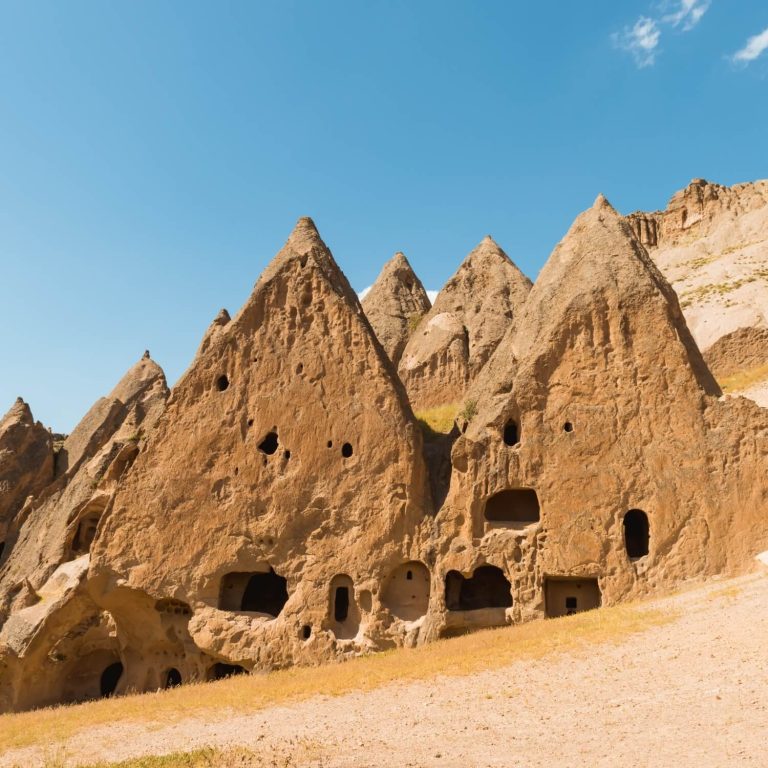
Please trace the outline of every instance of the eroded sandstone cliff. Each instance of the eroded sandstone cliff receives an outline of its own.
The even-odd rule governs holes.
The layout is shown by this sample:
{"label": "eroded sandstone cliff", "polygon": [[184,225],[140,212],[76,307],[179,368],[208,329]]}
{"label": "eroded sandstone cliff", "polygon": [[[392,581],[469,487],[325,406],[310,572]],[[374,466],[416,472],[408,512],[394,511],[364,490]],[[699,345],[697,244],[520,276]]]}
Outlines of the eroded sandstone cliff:
{"label": "eroded sandstone cliff", "polygon": [[[686,322],[677,295],[640,241],[662,243],[670,227],[622,218],[602,196],[574,224],[548,260],[533,289],[495,244],[487,238],[469,257],[407,344],[399,366],[413,400],[422,405],[463,399],[476,407],[464,409],[449,440],[444,464],[433,462],[405,390],[352,289],[309,219],[302,219],[233,319],[224,309],[209,327],[190,367],[168,397],[161,370],[146,357],[88,414],[62,447],[55,481],[52,463],[43,456],[49,483],[15,512],[0,570],[0,707],[7,710],[168,686],[243,672],[342,658],[497,625],[571,613],[674,587],[687,579],[748,569],[755,553],[768,548],[764,473],[768,444],[768,411],[743,398],[724,398]],[[383,342],[403,338],[401,304],[392,332],[377,322]],[[13,461],[24,465],[23,440],[14,441]],[[30,428],[31,417],[19,406],[15,420]]]}

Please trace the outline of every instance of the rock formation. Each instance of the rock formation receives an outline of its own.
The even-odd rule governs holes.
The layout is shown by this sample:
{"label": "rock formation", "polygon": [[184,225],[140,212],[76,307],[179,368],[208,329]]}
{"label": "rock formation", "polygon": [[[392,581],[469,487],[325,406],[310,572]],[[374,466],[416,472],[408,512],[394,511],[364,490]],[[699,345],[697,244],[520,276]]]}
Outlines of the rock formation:
{"label": "rock formation", "polygon": [[490,237],[486,237],[467,257],[456,272],[439,293],[432,308],[420,323],[408,341],[399,364],[399,374],[408,392],[411,404],[417,410],[461,401],[466,390],[493,352],[504,334],[514,323],[531,287],[531,283],[510,260],[504,252]]}
{"label": "rock formation", "polygon": [[0,557],[3,550],[7,535],[16,514],[30,495],[37,495],[53,480],[54,460],[52,435],[42,424],[34,421],[30,407],[19,397],[6,415],[0,421],[0,543]]}
{"label": "rock formation", "polygon": [[403,387],[351,288],[309,219],[302,219],[235,317],[223,310],[208,328],[190,367],[167,397],[163,373],[147,358],[134,367],[108,398],[98,402],[64,444],[56,478],[16,512],[0,573],[0,710],[18,709],[351,656],[545,616],[560,616],[675,587],[690,578],[747,570],[755,554],[768,548],[764,473],[768,446],[768,411],[743,398],[723,397],[686,323],[675,293],[637,236],[663,244],[667,225],[622,218],[602,196],[574,224],[550,257],[533,289],[490,239],[473,252],[422,323],[420,339],[408,341],[399,369],[422,404],[460,398],[471,403],[448,439],[444,464],[432,462]]}
{"label": "rock formation", "polygon": [[[768,357],[756,358],[755,352],[759,343],[749,329],[768,330],[768,268],[768,180],[726,187],[697,178],[687,187],[673,196],[666,210],[652,213],[637,212],[627,217],[633,230],[678,293],[690,328],[698,345],[705,353],[722,338],[734,334],[713,356],[722,371],[723,366],[733,372],[768,363]],[[727,364],[723,357],[726,349],[730,357]]]}
{"label": "rock formation", "polygon": [[376,335],[390,360],[397,366],[407,342],[423,316],[430,310],[431,304],[423,285],[413,271],[404,254],[398,252],[384,267],[371,289],[362,301],[362,307]]}
{"label": "rock formation", "polygon": [[92,550],[90,581],[95,600],[114,617],[127,670],[118,690],[163,686],[172,668],[184,681],[214,677],[236,668],[266,669],[414,642],[416,632],[408,622],[426,611],[428,584],[421,567],[411,566],[413,533],[429,509],[420,434],[399,381],[376,340],[358,300],[309,219],[302,219],[234,319],[214,324],[193,363],[175,387],[146,452],[141,453],[107,513]]}
{"label": "rock formation", "polygon": [[[86,581],[90,548],[99,528],[100,520],[122,478],[140,451],[164,407],[169,392],[161,368],[145,354],[124,376],[108,397],[98,400],[65,441],[57,459],[57,479],[23,507],[9,531],[0,572],[0,619],[7,617],[0,633],[0,707],[8,709],[79,699],[85,690],[95,697],[99,692],[98,678],[79,668],[94,654],[97,659],[117,658],[117,644],[111,619],[88,598]],[[88,677],[88,683],[77,683],[82,676]]]}
{"label": "rock formation", "polygon": [[718,388],[688,330],[675,294],[626,223],[601,197],[593,208],[580,216],[540,273],[517,327],[507,335],[469,393],[478,401],[478,411],[454,446],[452,489],[436,521],[441,531],[441,549],[433,575],[433,593],[442,582],[446,590],[430,614],[430,637],[543,616],[555,616],[653,591],[694,576],[746,566],[752,553],[768,546],[768,530],[757,523],[768,512],[759,478],[768,448],[768,413],[745,401],[721,402]]}

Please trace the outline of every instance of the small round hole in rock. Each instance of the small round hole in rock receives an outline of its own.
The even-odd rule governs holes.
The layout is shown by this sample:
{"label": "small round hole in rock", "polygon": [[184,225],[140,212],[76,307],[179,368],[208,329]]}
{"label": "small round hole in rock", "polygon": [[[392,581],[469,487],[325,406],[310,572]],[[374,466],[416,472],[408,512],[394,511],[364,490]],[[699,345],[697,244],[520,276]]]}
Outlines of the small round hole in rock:
{"label": "small round hole in rock", "polygon": [[304,625],[301,630],[301,635],[303,640],[308,640],[311,636],[312,629],[310,625]]}
{"label": "small round hole in rock", "polygon": [[568,433],[572,432],[573,430],[573,424],[570,422],[565,422],[563,426],[563,430]]}
{"label": "small round hole in rock", "polygon": [[278,436],[276,432],[269,432],[259,444],[258,449],[262,452],[268,455],[274,454],[278,448]]}
{"label": "small round hole in rock", "polygon": [[220,391],[225,391],[229,386],[229,381],[227,375],[220,375],[216,381],[216,388]]}
{"label": "small round hole in rock", "polygon": [[247,422],[247,426],[249,427],[253,426],[254,422],[254,420],[253,418],[249,418]]}
{"label": "small round hole in rock", "polygon": [[327,443],[327,447],[330,448],[334,447],[333,446],[333,441],[331,440],[330,439]]}
{"label": "small round hole in rock", "polygon": [[303,373],[303,363],[299,363],[296,368],[296,374],[299,375]]}
{"label": "small round hole in rock", "polygon": [[351,443],[344,443],[341,450],[342,456],[345,458],[350,458],[353,453],[353,449]]}
{"label": "small round hole in rock", "polygon": [[291,454],[290,450],[287,450],[284,452],[284,456],[285,460],[289,460],[291,458]]}

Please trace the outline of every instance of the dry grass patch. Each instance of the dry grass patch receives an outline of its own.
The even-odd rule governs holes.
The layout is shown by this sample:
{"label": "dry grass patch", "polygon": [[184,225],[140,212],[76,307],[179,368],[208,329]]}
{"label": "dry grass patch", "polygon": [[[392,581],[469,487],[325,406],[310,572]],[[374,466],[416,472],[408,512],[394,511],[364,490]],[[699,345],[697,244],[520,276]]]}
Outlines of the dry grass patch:
{"label": "dry grass patch", "polygon": [[451,403],[415,412],[416,419],[421,425],[423,430],[428,430],[433,433],[446,434],[451,432],[458,412],[461,407],[459,403]]}
{"label": "dry grass patch", "polygon": [[762,382],[768,379],[768,363],[751,369],[739,371],[724,377],[718,382],[723,392],[730,393],[742,391]]}
{"label": "dry grass patch", "polygon": [[[102,762],[86,765],[82,768],[268,768],[293,768],[303,763],[304,756],[300,757],[301,763],[296,763],[296,758],[289,753],[281,755],[268,752],[257,753],[246,748],[235,748],[221,749],[209,747],[185,753],[176,753],[160,756],[145,756],[115,763],[106,763]],[[45,764],[45,768],[63,768],[66,763],[53,760]]]}
{"label": "dry grass patch", "polygon": [[627,636],[673,620],[676,613],[630,604],[624,604],[562,618],[484,631],[411,649],[397,649],[338,663],[308,668],[296,667],[262,675],[240,676],[217,682],[190,684],[166,691],[120,697],[78,705],[51,708],[0,717],[0,745],[5,749],[36,745],[56,745],[80,731],[114,723],[139,723],[147,726],[164,725],[191,717],[204,717],[208,722],[226,718],[234,711],[251,711],[319,695],[337,696],[352,692],[366,691],[391,683],[429,679],[438,675],[461,676],[506,666],[516,661],[540,658],[553,653],[577,650],[591,644],[617,641]]}

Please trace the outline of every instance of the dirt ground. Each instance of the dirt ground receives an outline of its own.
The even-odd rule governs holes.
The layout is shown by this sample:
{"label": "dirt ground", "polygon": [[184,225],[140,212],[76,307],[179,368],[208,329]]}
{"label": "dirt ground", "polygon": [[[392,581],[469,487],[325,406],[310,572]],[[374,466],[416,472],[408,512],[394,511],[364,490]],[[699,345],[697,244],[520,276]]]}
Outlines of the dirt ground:
{"label": "dirt ground", "polygon": [[245,715],[220,712],[218,720],[187,720],[165,727],[115,723],[77,735],[64,744],[8,752],[0,757],[0,766],[70,765],[195,749],[201,746],[246,746],[264,755],[264,766],[308,766],[346,768],[365,766],[452,767],[518,766],[528,768],[650,766],[682,768],[768,766],[768,571],[736,580],[715,582],[658,602],[654,606],[680,614],[677,619],[622,640],[468,676],[386,686],[366,693],[314,698]]}

